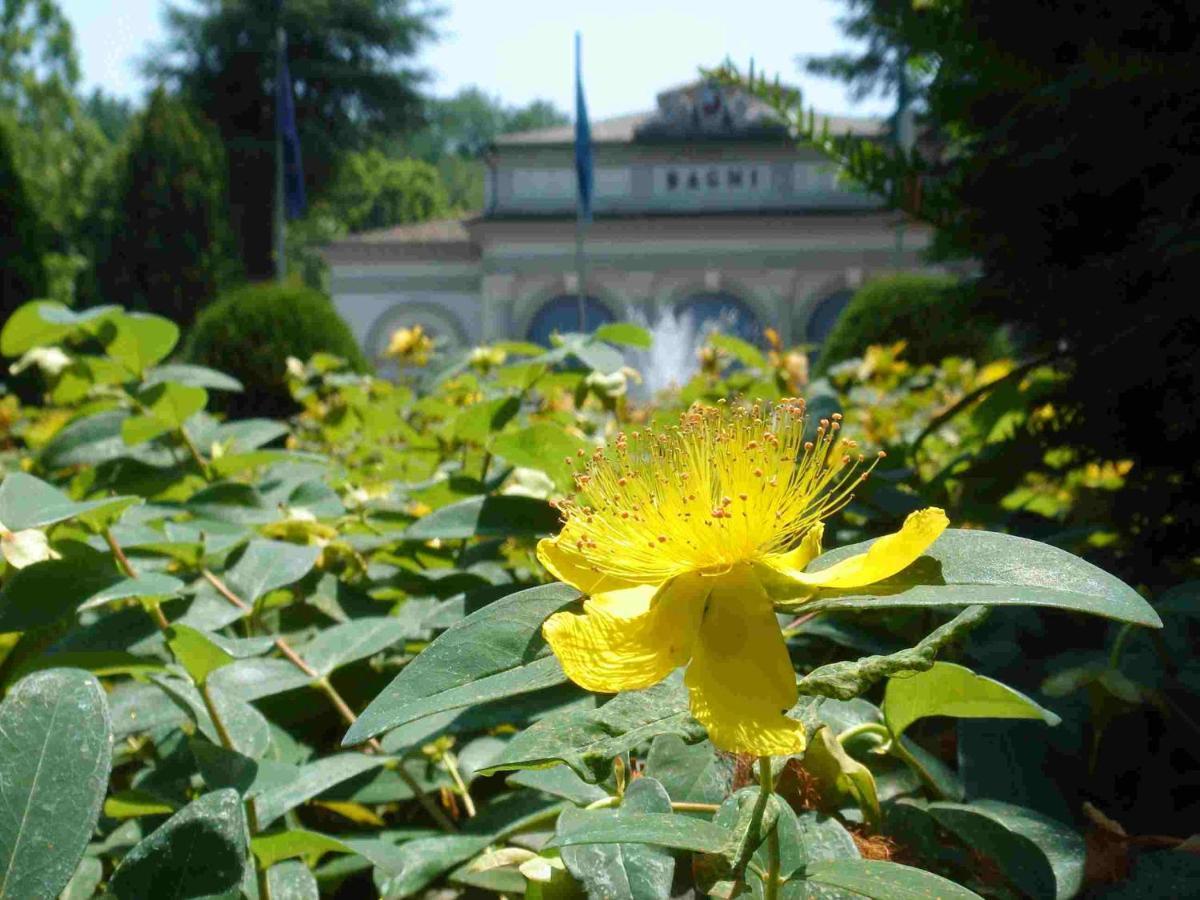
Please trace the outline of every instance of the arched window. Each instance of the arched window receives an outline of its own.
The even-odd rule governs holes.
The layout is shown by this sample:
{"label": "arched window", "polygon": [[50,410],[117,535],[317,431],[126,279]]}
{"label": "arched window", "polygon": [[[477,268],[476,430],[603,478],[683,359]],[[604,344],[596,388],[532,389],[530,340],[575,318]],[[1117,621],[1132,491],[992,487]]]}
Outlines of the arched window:
{"label": "arched window", "polygon": [[832,294],[820,300],[809,317],[805,333],[806,340],[812,343],[822,344],[832,331],[838,319],[848,304],[854,292],[848,288]]}
{"label": "arched window", "polygon": [[679,302],[676,307],[676,316],[692,316],[698,337],[714,330],[736,337],[756,345],[762,341],[762,327],[757,317],[746,304],[731,294],[724,292],[709,292],[691,295]]}
{"label": "arched window", "polygon": [[[559,295],[546,302],[537,310],[527,330],[527,340],[547,347],[551,345],[550,336],[554,333],[580,332],[579,298],[575,295]],[[590,296],[583,299],[584,311],[583,331],[588,334],[602,325],[613,322],[615,318],[610,310],[598,300]]]}

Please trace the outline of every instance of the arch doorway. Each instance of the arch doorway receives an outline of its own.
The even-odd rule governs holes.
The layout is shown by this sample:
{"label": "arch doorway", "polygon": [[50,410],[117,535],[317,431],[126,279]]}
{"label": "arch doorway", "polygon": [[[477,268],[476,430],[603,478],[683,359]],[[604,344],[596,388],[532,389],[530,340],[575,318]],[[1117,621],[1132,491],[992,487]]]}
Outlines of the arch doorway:
{"label": "arch doorway", "polygon": [[[554,333],[580,332],[579,299],[577,295],[558,295],[542,304],[532,318],[526,332],[526,338],[530,341],[547,347],[551,346],[550,336]],[[602,325],[615,321],[615,317],[608,307],[594,297],[588,296],[584,298],[584,333],[590,333]]]}

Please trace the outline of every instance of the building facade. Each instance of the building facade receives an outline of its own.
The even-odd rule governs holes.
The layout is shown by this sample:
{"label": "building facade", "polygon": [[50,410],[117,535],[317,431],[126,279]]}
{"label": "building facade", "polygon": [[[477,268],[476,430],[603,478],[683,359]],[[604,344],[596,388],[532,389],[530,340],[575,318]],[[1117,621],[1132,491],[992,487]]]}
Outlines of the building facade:
{"label": "building facade", "polygon": [[[448,350],[506,338],[547,343],[552,332],[580,330],[579,294],[584,294],[584,327],[630,318],[652,324],[668,313],[759,341],[763,328],[773,326],[788,343],[821,342],[855,287],[880,274],[917,268],[930,233],[883,210],[879,199],[839,182],[836,171],[815,149],[797,145],[758,102],[734,90],[699,84],[662,93],[654,112],[592,123],[595,220],[587,227],[582,267],[576,257],[574,133],[571,125],[502,137],[488,157],[484,212],[465,219],[406,226],[352,236],[326,248],[334,301],[369,355],[378,358],[395,328],[420,324]],[[842,119],[830,121],[832,131],[883,140],[886,126],[880,120]]]}

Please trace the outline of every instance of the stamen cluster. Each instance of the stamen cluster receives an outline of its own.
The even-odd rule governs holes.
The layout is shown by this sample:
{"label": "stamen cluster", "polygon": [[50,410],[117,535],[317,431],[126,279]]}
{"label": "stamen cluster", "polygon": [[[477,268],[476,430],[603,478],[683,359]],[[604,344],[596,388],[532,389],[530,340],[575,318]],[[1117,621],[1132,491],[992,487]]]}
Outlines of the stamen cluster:
{"label": "stamen cluster", "polygon": [[788,551],[814,525],[844,506],[871,469],[858,471],[864,459],[855,442],[841,436],[841,414],[819,420],[810,440],[805,437],[809,422],[803,399],[790,398],[774,403],[695,405],[681,415],[679,423],[662,432],[650,427],[617,436],[612,445],[576,459],[575,494],[557,504],[565,519],[559,545],[578,554],[596,571],[640,582],[663,580],[688,571],[721,571],[737,564]]}

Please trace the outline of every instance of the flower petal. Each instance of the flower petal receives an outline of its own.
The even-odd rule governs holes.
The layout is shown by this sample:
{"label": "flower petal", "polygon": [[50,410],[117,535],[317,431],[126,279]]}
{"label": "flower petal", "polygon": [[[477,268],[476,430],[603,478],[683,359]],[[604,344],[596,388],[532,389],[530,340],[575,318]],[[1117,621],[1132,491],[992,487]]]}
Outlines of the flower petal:
{"label": "flower petal", "polygon": [[804,568],[821,553],[824,528],[824,523],[818,523],[808,530],[804,535],[799,545],[787,553],[767,556],[762,559],[763,563],[783,575],[790,577],[803,572]]}
{"label": "flower petal", "polygon": [[805,745],[804,726],[784,714],[798,699],[796,679],[773,607],[757,578],[747,566],[739,566],[714,579],[684,683],[689,687],[692,715],[705,726],[713,744],[722,750],[760,755],[783,755],[801,752]]}
{"label": "flower petal", "polygon": [[20,569],[45,560],[62,558],[50,547],[47,536],[41,531],[34,528],[20,531],[0,533],[0,552],[7,563],[15,569]]}
{"label": "flower petal", "polygon": [[705,586],[698,575],[684,575],[658,586],[644,585],[596,594],[584,601],[584,615],[562,612],[553,615],[542,625],[542,632],[570,679],[587,690],[605,692],[641,689],[656,684],[691,657],[692,647],[702,614]]}
{"label": "flower petal", "polygon": [[898,532],[883,537],[874,542],[866,552],[845,559],[825,569],[814,572],[795,573],[791,575],[794,581],[814,587],[853,588],[873,584],[896,574],[909,566],[932,544],[948,525],[948,520],[943,510],[932,507],[911,513]]}
{"label": "flower petal", "polygon": [[585,594],[619,590],[631,587],[638,583],[614,577],[596,570],[589,565],[585,557],[559,545],[559,537],[540,540],[537,546],[537,557],[540,563],[559,581],[575,587]]}

